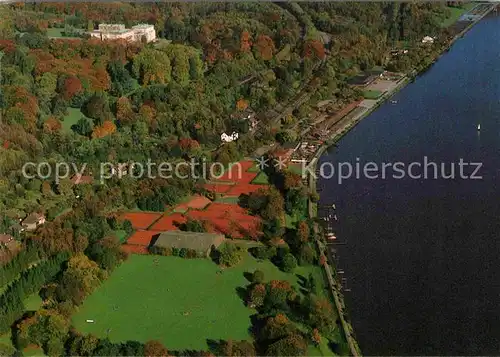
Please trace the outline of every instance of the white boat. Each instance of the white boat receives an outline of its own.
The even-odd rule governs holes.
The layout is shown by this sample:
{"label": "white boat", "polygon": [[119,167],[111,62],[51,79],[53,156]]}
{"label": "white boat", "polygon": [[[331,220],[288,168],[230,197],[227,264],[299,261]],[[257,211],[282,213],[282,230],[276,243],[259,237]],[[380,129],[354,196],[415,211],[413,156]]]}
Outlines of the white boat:
{"label": "white boat", "polygon": [[481,127],[479,123],[477,126],[477,129],[479,132]]}
{"label": "white boat", "polygon": [[393,104],[397,104],[397,101],[396,100],[392,100],[391,103]]}

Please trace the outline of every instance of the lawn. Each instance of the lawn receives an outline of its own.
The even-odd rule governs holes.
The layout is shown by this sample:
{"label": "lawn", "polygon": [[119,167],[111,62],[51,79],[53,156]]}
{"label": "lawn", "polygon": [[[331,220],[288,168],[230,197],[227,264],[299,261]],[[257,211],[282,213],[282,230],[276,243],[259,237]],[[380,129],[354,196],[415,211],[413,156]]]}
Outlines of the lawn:
{"label": "lawn", "polygon": [[251,183],[254,184],[269,184],[269,178],[267,174],[265,172],[261,171],[252,181]]}
{"label": "lawn", "polygon": [[224,196],[216,199],[215,202],[220,203],[237,204],[239,203],[239,197],[233,196]]}
{"label": "lawn", "polygon": [[[298,275],[283,273],[269,261],[259,262],[248,254],[237,267],[227,269],[221,274],[217,274],[218,266],[208,259],[187,260],[175,257],[161,257],[132,255],[129,260],[116,269],[110,277],[96,292],[86,299],[85,303],[73,317],[73,322],[78,331],[104,337],[109,333],[109,338],[114,342],[130,340],[145,341],[155,339],[162,341],[170,350],[199,349],[207,349],[207,339],[249,339],[250,317],[255,311],[246,307],[237,293],[249,283],[244,276],[244,272],[252,272],[256,269],[263,270],[266,280],[285,279],[298,286]],[[295,273],[307,277],[310,272],[321,274],[320,267],[299,267]],[[86,323],[86,319],[93,319],[96,323]]]}
{"label": "lawn", "polygon": [[363,92],[363,97],[366,99],[378,99],[382,94],[383,93],[377,90],[366,90],[364,91]]}
{"label": "lawn", "polygon": [[474,3],[467,3],[462,5],[463,6],[459,8],[455,7],[447,7],[450,12],[450,15],[440,21],[440,25],[443,29],[452,25],[464,14],[471,9],[477,5]]}
{"label": "lawn", "polygon": [[62,126],[63,130],[67,132],[71,132],[71,126],[77,123],[80,118],[85,117],[85,115],[77,108],[73,108],[69,107],[68,109],[67,107],[68,113],[69,114],[65,116],[63,121],[62,122]]}
{"label": "lawn", "polygon": [[115,229],[114,234],[119,241],[119,242],[124,243],[125,243],[128,237],[126,231],[122,230],[116,230]]}

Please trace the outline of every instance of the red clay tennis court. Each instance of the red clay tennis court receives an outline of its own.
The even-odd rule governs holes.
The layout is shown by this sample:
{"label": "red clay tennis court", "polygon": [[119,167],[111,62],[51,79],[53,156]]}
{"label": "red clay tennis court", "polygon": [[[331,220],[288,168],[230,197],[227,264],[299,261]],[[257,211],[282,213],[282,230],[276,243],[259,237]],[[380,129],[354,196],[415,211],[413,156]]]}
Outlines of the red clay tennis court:
{"label": "red clay tennis court", "polygon": [[156,231],[163,231],[178,230],[178,229],[175,224],[181,224],[186,222],[187,220],[185,216],[180,213],[173,213],[173,214],[166,216],[164,216],[157,221],[156,222],[152,227],[151,225],[151,230]]}
{"label": "red clay tennis court", "polygon": [[126,252],[132,254],[149,254],[148,250],[146,246],[134,245],[133,245],[126,244],[121,246],[121,249]]}
{"label": "red clay tennis court", "polygon": [[269,187],[265,185],[263,185],[243,184],[242,182],[242,184],[238,184],[234,186],[228,191],[226,193],[227,196],[239,196],[243,194],[249,195],[250,194],[259,190],[259,189]]}
{"label": "red clay tennis court", "polygon": [[219,183],[210,183],[203,185],[203,186],[206,190],[221,194],[225,193],[234,186],[233,184]]}
{"label": "red clay tennis court", "polygon": [[199,195],[195,195],[187,202],[179,205],[175,207],[176,210],[181,211],[186,211],[189,209],[203,209],[212,202],[207,198],[203,196]]}
{"label": "red clay tennis court", "polygon": [[140,230],[142,231],[137,231],[128,239],[126,243],[129,245],[137,245],[148,246],[154,236],[161,233],[161,231],[154,231],[150,230],[146,231]]}
{"label": "red clay tennis court", "polygon": [[146,229],[160,217],[163,215],[160,213],[154,213],[134,212],[129,212],[122,215],[121,218],[125,220],[129,220],[131,222],[134,229]]}

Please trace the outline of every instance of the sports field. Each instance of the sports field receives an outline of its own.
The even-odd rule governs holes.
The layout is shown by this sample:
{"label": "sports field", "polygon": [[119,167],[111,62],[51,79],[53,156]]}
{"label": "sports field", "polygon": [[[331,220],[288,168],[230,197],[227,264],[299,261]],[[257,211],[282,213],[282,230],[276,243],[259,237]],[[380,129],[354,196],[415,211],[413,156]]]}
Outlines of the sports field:
{"label": "sports field", "polygon": [[[249,284],[244,276],[244,272],[253,272],[256,268],[264,271],[266,281],[274,279],[285,279],[297,284],[296,274],[288,274],[280,271],[269,261],[259,262],[249,255],[236,267],[225,269],[222,274],[218,274],[219,267],[207,259],[185,259],[174,257],[160,257],[145,255],[131,255],[128,261],[122,264],[96,292],[86,299],[85,303],[73,317],[73,321],[78,331],[104,337],[109,333],[109,338],[114,342],[130,340],[145,341],[155,339],[162,341],[169,350],[207,349],[207,339],[250,339],[248,330],[251,325],[250,316],[256,312],[246,307],[238,294],[238,290]],[[295,272],[307,277],[312,268],[300,268]],[[93,319],[95,323],[86,323],[86,319]]]}

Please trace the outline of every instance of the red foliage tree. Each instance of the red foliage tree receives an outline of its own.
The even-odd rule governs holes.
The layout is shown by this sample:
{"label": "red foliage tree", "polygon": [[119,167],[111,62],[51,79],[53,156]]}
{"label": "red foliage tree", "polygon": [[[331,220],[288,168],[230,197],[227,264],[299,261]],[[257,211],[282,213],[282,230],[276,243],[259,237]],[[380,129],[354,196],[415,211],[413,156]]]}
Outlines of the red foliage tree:
{"label": "red foliage tree", "polygon": [[275,50],[275,46],[273,41],[272,38],[266,35],[259,35],[254,45],[255,50],[256,50],[258,55],[264,60],[268,60],[272,59]]}
{"label": "red foliage tree", "polygon": [[320,60],[323,60],[326,56],[324,45],[319,41],[317,40],[309,40],[305,42],[304,47],[304,57],[311,58],[316,58]]}
{"label": "red foliage tree", "polygon": [[81,82],[79,78],[75,76],[70,76],[65,79],[64,84],[63,92],[62,94],[64,99],[69,100],[75,95],[82,92],[83,91],[83,87]]}
{"label": "red foliage tree", "polygon": [[248,31],[244,31],[241,33],[240,40],[240,52],[249,52],[251,49],[252,44],[251,40],[251,36],[249,32]]}

